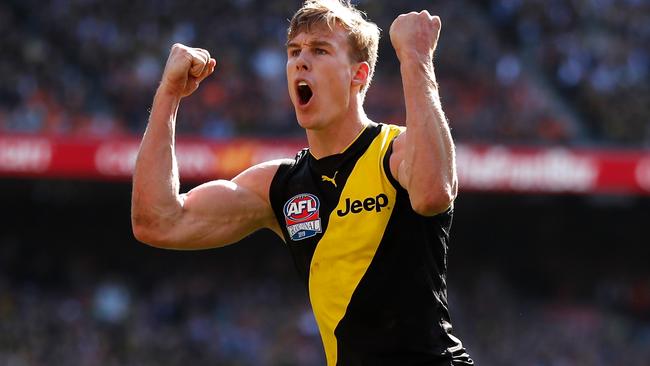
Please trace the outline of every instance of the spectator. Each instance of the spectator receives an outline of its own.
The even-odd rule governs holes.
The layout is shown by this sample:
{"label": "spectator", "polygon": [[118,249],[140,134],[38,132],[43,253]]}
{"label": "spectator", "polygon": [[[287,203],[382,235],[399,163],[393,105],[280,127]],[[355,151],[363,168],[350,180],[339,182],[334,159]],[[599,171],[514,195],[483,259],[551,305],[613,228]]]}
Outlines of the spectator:
{"label": "spectator", "polygon": [[[42,3],[32,0],[0,4],[0,29],[5,34],[0,45],[11,56],[0,61],[0,76],[4,82],[0,87],[0,131],[53,134],[110,135],[142,132],[153,95],[170,45],[177,41],[210,49],[219,61],[218,71],[180,113],[179,133],[218,138],[246,135],[293,135],[299,133],[287,95],[284,74],[284,49],[287,9],[297,5],[287,0],[180,3],[169,1],[152,3],[121,0],[109,3],[76,0]],[[388,2],[365,4],[370,16],[386,31],[396,13],[422,8],[441,15],[445,26],[437,61],[443,98],[455,137],[460,141],[496,143],[552,144],[581,143],[587,138],[596,143],[613,142],[643,144],[648,141],[648,53],[644,45],[648,43],[647,3],[639,1],[606,2],[607,12],[599,11],[595,1],[553,2],[492,0],[482,7],[468,0],[452,2],[418,0],[404,5]],[[400,79],[392,77],[397,66],[392,48],[383,37],[376,79],[367,99],[372,119],[397,123],[404,119]],[[601,33],[588,25],[594,19],[614,31]],[[558,108],[558,98],[571,108]],[[551,80],[556,89],[547,89],[546,80]],[[536,58],[524,56],[532,48]],[[542,69],[544,79],[538,79],[537,69]]]}

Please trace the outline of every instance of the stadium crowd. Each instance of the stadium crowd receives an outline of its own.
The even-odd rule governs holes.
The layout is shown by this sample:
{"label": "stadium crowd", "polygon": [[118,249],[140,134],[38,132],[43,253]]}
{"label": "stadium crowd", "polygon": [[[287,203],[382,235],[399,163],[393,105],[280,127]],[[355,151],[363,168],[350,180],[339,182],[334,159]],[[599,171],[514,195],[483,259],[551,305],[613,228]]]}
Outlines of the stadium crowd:
{"label": "stadium crowd", "polygon": [[[122,268],[119,272],[106,269],[102,261],[117,262],[117,255],[81,255],[57,250],[57,255],[27,253],[26,244],[5,235],[0,243],[2,250],[0,273],[0,364],[8,366],[52,365],[143,366],[217,365],[230,366],[320,366],[324,365],[324,356],[315,322],[309,308],[306,291],[301,286],[288,259],[282,251],[255,257],[252,247],[245,260],[232,261],[227,255],[188,264],[177,257],[173,264],[151,258],[143,266]],[[456,332],[479,365],[514,366],[524,364],[533,366],[614,365],[643,366],[650,357],[650,303],[647,290],[637,291],[635,281],[602,281],[588,290],[594,295],[586,301],[580,301],[572,294],[558,293],[545,299],[525,294],[539,289],[518,286],[499,269],[486,267],[468,283],[455,278],[450,300]],[[645,294],[645,302],[639,302],[641,294]],[[648,286],[640,280],[639,287]]]}
{"label": "stadium crowd", "polygon": [[[276,279],[259,279],[249,265],[238,266],[221,263],[219,272],[203,268],[170,276],[157,271],[159,278],[149,279],[146,274],[132,272],[127,279],[123,272],[119,275],[89,270],[90,262],[80,263],[78,258],[56,264],[74,269],[68,272],[51,272],[50,276],[61,276],[63,280],[55,281],[45,279],[16,281],[17,274],[0,275],[0,364],[7,366],[53,365],[121,366],[210,365],[238,366],[242,365],[322,365],[323,352],[316,326],[305,298],[295,291],[297,280],[283,285]],[[39,268],[29,268],[32,274],[43,270]],[[8,243],[3,243],[6,252]],[[95,262],[92,267],[101,267]]]}
{"label": "stadium crowd", "polygon": [[[31,226],[53,219],[61,230],[68,230],[65,215],[42,211],[36,220],[31,211],[0,229],[0,365],[15,366],[47,365],[275,365],[324,365],[322,347],[305,292],[285,258],[249,252],[244,263],[219,255],[180,267],[148,251],[146,263],[108,269],[106,264],[133,255],[135,245],[128,233],[105,239],[92,233],[93,245],[104,239],[111,256],[60,248],[67,239],[87,247],[85,240],[54,237],[49,228],[40,232]],[[10,0],[0,2],[0,120],[0,133],[33,133],[72,136],[121,136],[141,133],[169,48],[175,41],[208,49],[219,61],[218,69],[180,109],[179,134],[212,138],[301,135],[286,93],[284,46],[289,15],[299,6],[299,0],[184,2],[169,0],[104,1],[94,0]],[[531,144],[604,144],[650,146],[650,3],[645,0],[587,0],[391,1],[355,0],[383,30],[377,73],[366,102],[371,119],[398,123],[404,119],[398,66],[386,32],[397,13],[424,8],[441,15],[444,29],[435,61],[445,109],[457,140],[464,142]],[[622,278],[605,266],[589,288],[569,283],[544,297],[495,265],[451,286],[450,299],[455,330],[479,365],[521,365],[546,366],[591,365],[647,365],[650,355],[650,297],[648,277]],[[130,248],[115,255],[110,245]],[[126,211],[113,217],[128,218]]]}
{"label": "stadium crowd", "polygon": [[574,112],[581,115],[584,124],[590,135],[601,139],[601,142],[612,142],[620,144],[648,144],[650,133],[650,46],[650,2],[643,0],[569,0],[492,0],[484,3],[492,21],[513,47],[523,51],[557,89],[560,96],[573,105]]}
{"label": "stadium crowd", "polygon": [[[219,60],[218,72],[204,83],[195,97],[188,99],[181,108],[179,133],[215,138],[245,135],[300,135],[286,91],[284,68],[287,19],[301,2],[294,0],[255,1],[245,0],[215,2],[59,0],[47,2],[28,0],[0,3],[0,47],[7,56],[0,59],[0,131],[77,135],[108,135],[141,132],[170,46],[176,42],[207,48]],[[607,142],[647,144],[649,139],[648,106],[650,22],[647,1],[631,0],[617,2],[601,0],[548,1],[493,0],[485,3],[466,0],[452,2],[415,0],[410,2],[362,1],[357,2],[383,30],[377,74],[367,100],[369,114],[374,120],[399,123],[403,120],[402,94],[397,62],[386,34],[392,19],[401,12],[424,8],[442,16],[444,26],[436,63],[445,108],[457,139],[464,141],[529,144]]]}

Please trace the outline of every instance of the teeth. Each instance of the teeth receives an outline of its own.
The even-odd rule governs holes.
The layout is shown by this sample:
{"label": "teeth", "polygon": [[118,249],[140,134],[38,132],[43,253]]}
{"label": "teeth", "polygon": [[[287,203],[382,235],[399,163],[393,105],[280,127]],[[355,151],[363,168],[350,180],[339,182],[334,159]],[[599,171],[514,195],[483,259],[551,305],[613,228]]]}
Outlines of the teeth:
{"label": "teeth", "polygon": [[307,83],[304,81],[300,81],[298,84],[298,86],[307,86]]}

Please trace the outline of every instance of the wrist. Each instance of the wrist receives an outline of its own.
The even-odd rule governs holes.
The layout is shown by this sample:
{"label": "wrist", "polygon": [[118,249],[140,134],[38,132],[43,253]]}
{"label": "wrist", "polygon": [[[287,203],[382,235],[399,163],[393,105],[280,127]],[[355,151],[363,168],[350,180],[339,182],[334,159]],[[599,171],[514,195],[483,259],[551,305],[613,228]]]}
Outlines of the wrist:
{"label": "wrist", "polygon": [[416,64],[421,64],[427,66],[432,65],[433,56],[431,52],[420,52],[414,49],[402,50],[404,51],[397,52],[397,56],[401,64],[407,64],[411,65]]}
{"label": "wrist", "polygon": [[172,98],[179,99],[179,100],[183,97],[181,88],[178,87],[173,85],[170,85],[170,83],[163,80],[160,83],[157,90],[157,94]]}
{"label": "wrist", "polygon": [[432,60],[415,57],[406,58],[400,59],[400,70],[403,79],[407,78],[413,81],[427,82],[434,81],[434,85],[436,79]]}
{"label": "wrist", "polygon": [[165,86],[161,83],[158,88],[154,96],[152,108],[152,114],[157,113],[169,114],[173,118],[176,114],[180,105],[180,102],[182,98],[182,95],[173,89],[169,88]]}

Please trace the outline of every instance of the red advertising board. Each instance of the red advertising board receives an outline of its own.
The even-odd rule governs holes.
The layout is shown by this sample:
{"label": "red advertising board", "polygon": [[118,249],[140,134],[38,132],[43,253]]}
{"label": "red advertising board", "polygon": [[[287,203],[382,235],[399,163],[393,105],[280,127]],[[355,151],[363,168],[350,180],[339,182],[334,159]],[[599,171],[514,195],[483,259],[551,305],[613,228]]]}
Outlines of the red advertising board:
{"label": "red advertising board", "polygon": [[457,152],[457,161],[460,185],[467,189],[486,191],[536,192],[553,193],[597,193],[650,194],[650,151],[637,151],[582,149],[571,149],[559,147],[545,148],[514,148],[499,146],[474,146],[460,145]]}
{"label": "red advertising board", "polygon": [[[457,164],[461,190],[542,193],[574,193],[581,194],[604,193],[650,195],[650,151],[605,150],[601,149],[572,149],[560,147],[542,148],[517,148],[502,146],[482,146],[459,144],[457,148]],[[24,135],[0,135],[0,176],[11,177],[52,177],[77,179],[130,180],[140,141],[134,138],[85,139]],[[178,139],[176,148],[182,181],[200,182],[220,178],[229,178],[254,164],[268,160],[292,156],[305,145],[301,140],[240,139],[217,141],[194,139]]]}

